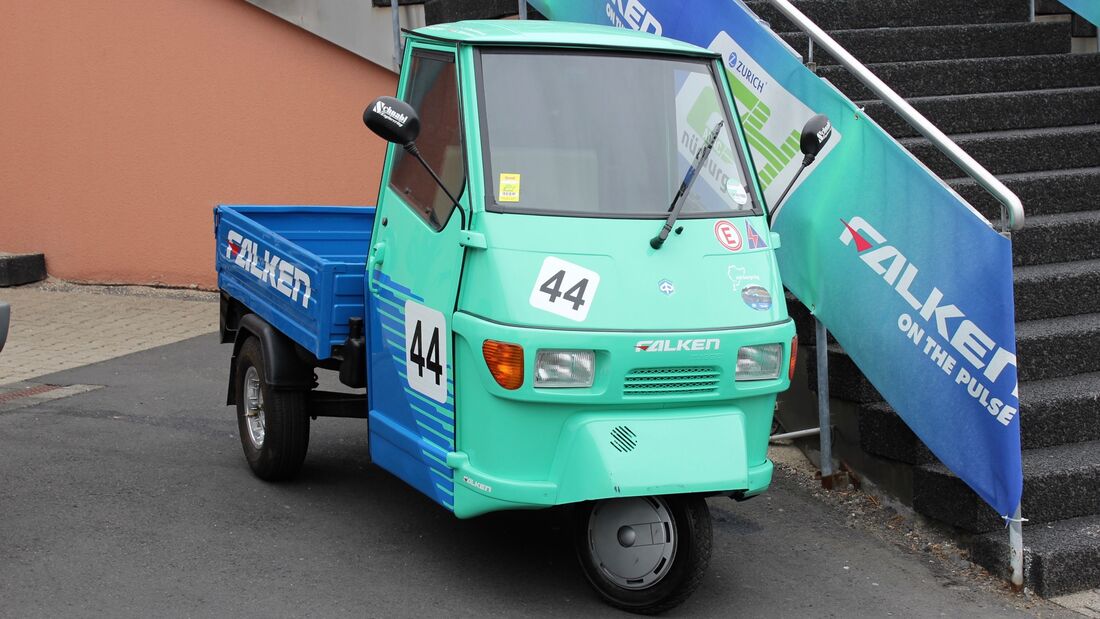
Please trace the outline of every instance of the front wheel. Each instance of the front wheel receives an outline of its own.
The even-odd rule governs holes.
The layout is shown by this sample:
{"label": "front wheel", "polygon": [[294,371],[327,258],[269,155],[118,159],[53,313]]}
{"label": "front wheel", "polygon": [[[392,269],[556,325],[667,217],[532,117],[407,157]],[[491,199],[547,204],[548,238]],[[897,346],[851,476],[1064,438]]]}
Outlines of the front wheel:
{"label": "front wheel", "polygon": [[689,495],[668,495],[604,500],[582,505],[577,511],[576,530],[576,549],[584,573],[597,592],[611,605],[634,613],[655,614],[673,608],[687,599],[699,585],[709,563],[712,537],[710,513],[703,497]]}

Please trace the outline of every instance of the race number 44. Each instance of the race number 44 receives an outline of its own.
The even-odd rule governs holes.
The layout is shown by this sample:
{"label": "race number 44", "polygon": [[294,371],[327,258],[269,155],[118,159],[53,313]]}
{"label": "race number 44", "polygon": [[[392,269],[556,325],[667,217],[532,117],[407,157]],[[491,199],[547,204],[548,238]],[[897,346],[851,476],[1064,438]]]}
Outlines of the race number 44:
{"label": "race number 44", "polygon": [[585,320],[596,294],[600,279],[599,273],[552,256],[545,259],[537,276],[529,301],[532,306],[579,322]]}
{"label": "race number 44", "polygon": [[448,395],[447,372],[447,341],[449,337],[444,316],[441,312],[411,301],[405,301],[405,349],[407,382],[410,388],[440,403],[446,403]]}

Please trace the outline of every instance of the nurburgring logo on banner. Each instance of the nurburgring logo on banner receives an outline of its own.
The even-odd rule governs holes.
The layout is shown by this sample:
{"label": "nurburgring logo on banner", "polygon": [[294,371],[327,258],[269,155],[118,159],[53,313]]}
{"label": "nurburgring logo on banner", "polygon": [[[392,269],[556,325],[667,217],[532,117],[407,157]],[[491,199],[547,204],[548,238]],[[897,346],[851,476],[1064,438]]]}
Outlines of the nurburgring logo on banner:
{"label": "nurburgring logo on banner", "polygon": [[[734,96],[742,113],[742,122],[746,138],[753,155],[762,188],[769,203],[773,205],[785,187],[795,176],[801,162],[800,149],[801,126],[816,113],[784,88],[726,32],[722,31],[717,34],[707,47],[720,54],[724,60]],[[841,134],[834,128],[833,135],[817,158],[820,162],[841,140]],[[792,191],[809,176],[804,174],[793,187]],[[783,205],[772,213],[777,216]]]}

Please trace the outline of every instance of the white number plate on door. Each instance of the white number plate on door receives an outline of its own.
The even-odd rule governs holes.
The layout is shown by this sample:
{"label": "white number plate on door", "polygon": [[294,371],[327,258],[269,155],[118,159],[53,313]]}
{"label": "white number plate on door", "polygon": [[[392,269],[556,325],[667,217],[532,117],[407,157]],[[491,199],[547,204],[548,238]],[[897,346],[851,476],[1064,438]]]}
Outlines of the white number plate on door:
{"label": "white number plate on door", "polygon": [[446,403],[448,395],[447,372],[447,342],[449,338],[444,315],[440,312],[412,301],[405,301],[405,341],[407,381],[410,388],[440,403]]}

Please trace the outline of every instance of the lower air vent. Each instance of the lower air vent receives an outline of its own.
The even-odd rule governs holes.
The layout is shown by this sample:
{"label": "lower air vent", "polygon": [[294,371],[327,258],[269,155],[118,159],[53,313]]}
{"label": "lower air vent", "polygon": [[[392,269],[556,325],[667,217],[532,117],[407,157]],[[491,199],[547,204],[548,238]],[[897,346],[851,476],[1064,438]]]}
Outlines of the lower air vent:
{"label": "lower air vent", "polygon": [[611,430],[611,440],[610,444],[618,451],[624,453],[632,451],[637,445],[637,437],[633,431],[627,426],[617,426]]}

